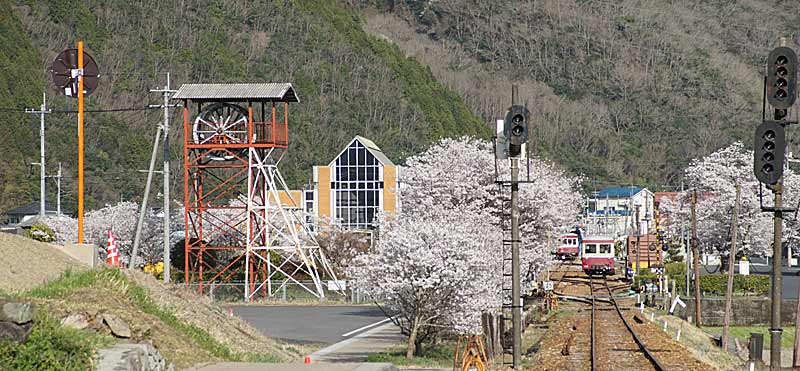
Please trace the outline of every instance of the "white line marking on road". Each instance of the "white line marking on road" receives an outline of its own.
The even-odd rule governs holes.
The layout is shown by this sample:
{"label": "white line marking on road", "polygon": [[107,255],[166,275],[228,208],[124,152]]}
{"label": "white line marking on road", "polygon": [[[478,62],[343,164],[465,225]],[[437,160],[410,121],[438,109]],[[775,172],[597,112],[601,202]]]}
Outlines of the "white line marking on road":
{"label": "white line marking on road", "polygon": [[351,331],[341,335],[343,336],[341,337],[347,337],[353,334],[381,324],[391,320],[394,317],[390,317],[383,320],[376,322],[372,324],[368,325],[362,327]]}
{"label": "white line marking on road", "polygon": [[350,338],[331,345],[325,348],[319,350],[309,355],[310,358],[314,361],[316,361],[323,357],[335,352],[337,350],[348,345],[356,342],[362,339],[370,336],[375,333],[382,331],[388,327],[394,326],[394,324],[386,324],[369,330],[359,334]]}

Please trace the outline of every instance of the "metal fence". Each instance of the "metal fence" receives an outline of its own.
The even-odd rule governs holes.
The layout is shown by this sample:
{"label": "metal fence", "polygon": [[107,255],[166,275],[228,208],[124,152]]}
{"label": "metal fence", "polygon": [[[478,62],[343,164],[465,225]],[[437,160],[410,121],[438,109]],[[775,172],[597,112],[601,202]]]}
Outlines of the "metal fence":
{"label": "metal fence", "polygon": [[[375,301],[361,290],[346,286],[344,290],[338,290],[323,283],[324,298],[319,298],[300,285],[292,282],[283,284],[276,282],[271,284],[271,291],[266,285],[252,295],[248,301],[281,302],[339,302],[359,304]],[[233,302],[245,302],[245,282],[225,282],[223,283],[203,283],[201,294],[208,296],[212,301]],[[196,292],[200,287],[200,283],[191,283],[186,286]],[[301,282],[308,287],[313,287],[313,282]]]}

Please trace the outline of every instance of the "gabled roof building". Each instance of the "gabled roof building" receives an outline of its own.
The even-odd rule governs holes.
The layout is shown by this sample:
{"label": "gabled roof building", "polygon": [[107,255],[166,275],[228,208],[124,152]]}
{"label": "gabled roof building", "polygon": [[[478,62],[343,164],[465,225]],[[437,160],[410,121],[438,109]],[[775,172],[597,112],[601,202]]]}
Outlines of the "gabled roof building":
{"label": "gabled roof building", "polygon": [[[653,224],[654,212],[654,194],[646,188],[635,186],[626,186],[624,187],[609,187],[600,190],[587,199],[585,214],[587,221],[587,228],[590,233],[598,233],[606,235],[622,236],[636,234],[638,225],[642,234],[646,234]],[[637,220],[635,212],[638,204],[639,210],[639,216]]]}
{"label": "gabled roof building", "polygon": [[313,189],[305,190],[302,203],[306,212],[317,220],[322,219],[331,220],[346,229],[354,229],[365,230],[374,227],[375,217],[381,212],[396,212],[399,208],[398,168],[373,141],[357,135],[327,166],[315,166],[313,170]]}

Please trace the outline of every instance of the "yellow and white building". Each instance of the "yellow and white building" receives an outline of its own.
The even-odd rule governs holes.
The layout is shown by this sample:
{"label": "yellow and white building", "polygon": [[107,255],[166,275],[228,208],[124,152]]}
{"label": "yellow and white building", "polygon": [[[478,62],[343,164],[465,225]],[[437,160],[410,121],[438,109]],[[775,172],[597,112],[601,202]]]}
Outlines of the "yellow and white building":
{"label": "yellow and white building", "polygon": [[365,230],[371,228],[379,212],[394,212],[399,210],[400,204],[398,181],[398,168],[373,141],[357,135],[327,166],[313,166],[313,189],[303,190],[301,204],[305,212],[309,215],[308,221],[331,220],[346,229]]}

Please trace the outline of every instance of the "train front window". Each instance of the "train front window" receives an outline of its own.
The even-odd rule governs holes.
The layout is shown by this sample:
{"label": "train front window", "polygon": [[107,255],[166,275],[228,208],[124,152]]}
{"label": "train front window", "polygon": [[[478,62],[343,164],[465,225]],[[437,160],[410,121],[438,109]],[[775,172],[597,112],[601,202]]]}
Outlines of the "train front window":
{"label": "train front window", "polygon": [[610,254],[612,245],[610,244],[600,244],[599,247],[599,253],[604,254]]}
{"label": "train front window", "polygon": [[588,254],[593,254],[597,253],[597,245],[593,244],[587,244],[585,248],[585,253]]}

